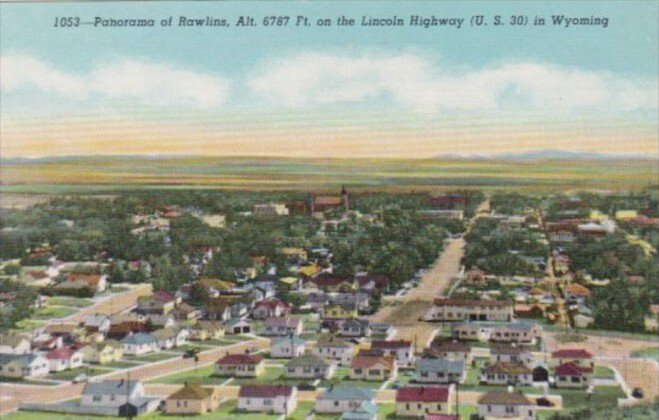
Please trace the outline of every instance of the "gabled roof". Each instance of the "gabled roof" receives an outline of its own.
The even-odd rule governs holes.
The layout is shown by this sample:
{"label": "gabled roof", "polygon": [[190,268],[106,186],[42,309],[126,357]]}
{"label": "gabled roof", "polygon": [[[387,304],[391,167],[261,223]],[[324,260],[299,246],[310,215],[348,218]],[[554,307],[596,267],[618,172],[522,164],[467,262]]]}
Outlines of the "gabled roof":
{"label": "gabled roof", "polygon": [[328,368],[331,364],[323,358],[312,354],[305,354],[293,359],[286,364],[286,368],[293,367],[300,367],[323,368]]}
{"label": "gabled roof", "polygon": [[256,365],[262,362],[263,357],[259,355],[237,354],[230,354],[223,357],[216,361],[216,365]]}
{"label": "gabled roof", "polygon": [[582,376],[585,374],[593,372],[593,368],[580,366],[573,362],[569,362],[560,365],[555,368],[555,375],[576,376]]}
{"label": "gabled roof", "polygon": [[464,370],[465,366],[464,361],[440,359],[421,358],[416,361],[416,367],[417,371],[436,372],[442,372],[454,374],[462,374]]}
{"label": "gabled roof", "polygon": [[301,321],[299,318],[289,317],[283,317],[279,318],[267,318],[265,321],[265,326],[271,328],[285,327],[288,328],[296,328],[300,325]]}
{"label": "gabled roof", "polygon": [[455,340],[448,340],[441,337],[436,337],[431,343],[429,350],[443,352],[470,352],[471,346],[467,343]]}
{"label": "gabled roof", "polygon": [[448,401],[449,393],[449,388],[441,386],[410,386],[406,387],[403,387],[397,390],[396,397],[396,402],[413,402],[436,403],[443,403]]}
{"label": "gabled roof", "polygon": [[171,400],[204,400],[206,399],[215,392],[213,388],[208,388],[202,387],[196,384],[187,383],[180,389],[171,395],[166,399]]}
{"label": "gabled roof", "polygon": [[531,374],[533,371],[522,362],[498,362],[493,364],[485,366],[482,371],[486,374],[493,374],[512,375],[516,375]]}
{"label": "gabled roof", "polygon": [[274,398],[282,396],[285,397],[290,397],[293,392],[293,388],[289,386],[256,385],[244,385],[240,387],[239,396],[240,398],[244,397],[251,398]]}
{"label": "gabled roof", "polygon": [[511,392],[507,391],[491,391],[481,396],[478,402],[479,404],[496,405],[533,405],[533,403],[519,391],[515,391]]}
{"label": "gabled roof", "polygon": [[352,359],[351,367],[357,369],[370,368],[379,365],[383,365],[392,370],[395,366],[395,359],[390,356],[369,356],[357,355]]}
{"label": "gabled roof", "polygon": [[57,348],[50,351],[46,354],[46,358],[50,360],[67,360],[74,356],[78,351],[71,348],[61,347],[62,348]]}
{"label": "gabled roof", "polygon": [[18,355],[14,354],[0,354],[0,366],[2,366],[15,361],[19,361],[23,366],[28,365],[32,363],[41,356],[34,354],[22,354]]}
{"label": "gabled roof", "polygon": [[411,347],[412,343],[411,341],[401,340],[386,341],[384,340],[374,340],[371,344],[371,349],[407,349]]}
{"label": "gabled roof", "polygon": [[44,333],[55,334],[71,334],[75,332],[78,328],[76,324],[68,324],[61,323],[57,324],[50,324],[44,328]]}
{"label": "gabled roof", "polygon": [[290,311],[290,308],[285,303],[278,299],[270,299],[266,300],[263,300],[256,303],[255,308],[255,309],[258,308],[262,307],[267,308],[271,310],[275,310],[278,307],[286,311]]}
{"label": "gabled roof", "polygon": [[326,336],[319,338],[316,342],[316,347],[353,347],[353,345],[339,338],[332,336]]}
{"label": "gabled roof", "polygon": [[91,381],[86,384],[83,390],[83,395],[123,395],[130,394],[140,385],[140,381],[129,381],[121,379],[123,380],[113,380]]}
{"label": "gabled roof", "polygon": [[0,345],[4,346],[8,346],[12,348],[15,348],[25,341],[31,341],[27,337],[17,334],[9,333],[11,334],[0,334]]}
{"label": "gabled roof", "polygon": [[552,352],[552,358],[561,358],[582,359],[589,359],[593,357],[591,353],[584,349],[560,349]]}
{"label": "gabled roof", "polygon": [[318,397],[318,399],[325,400],[352,401],[369,401],[374,398],[374,394],[373,390],[366,388],[340,387],[334,387],[326,390],[323,394]]}
{"label": "gabled roof", "polygon": [[490,348],[490,354],[512,354],[516,355],[528,353],[531,353],[531,349],[529,347],[523,346],[504,343],[491,343]]}
{"label": "gabled roof", "polygon": [[155,337],[151,334],[138,332],[139,333],[132,334],[124,338],[122,341],[123,344],[132,344],[136,345],[149,344],[153,344],[157,341]]}
{"label": "gabled roof", "polygon": [[221,321],[203,320],[199,320],[190,328],[198,330],[220,331],[224,330],[224,326]]}

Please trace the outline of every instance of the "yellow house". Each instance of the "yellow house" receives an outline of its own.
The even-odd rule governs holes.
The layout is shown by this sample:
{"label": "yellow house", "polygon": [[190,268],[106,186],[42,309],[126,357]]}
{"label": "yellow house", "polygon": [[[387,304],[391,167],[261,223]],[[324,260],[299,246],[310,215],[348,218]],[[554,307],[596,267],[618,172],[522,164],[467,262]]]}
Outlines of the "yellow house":
{"label": "yellow house", "polygon": [[89,343],[82,348],[83,356],[83,360],[88,363],[105,364],[121,360],[123,356],[123,346],[118,341],[112,340],[108,340],[100,343]]}
{"label": "yellow house", "polygon": [[202,387],[196,384],[185,383],[184,387],[168,397],[165,401],[165,413],[170,414],[191,414],[200,415],[215,410],[219,405],[221,401],[220,391],[212,387]]}
{"label": "yellow house", "polygon": [[616,211],[615,216],[616,220],[627,220],[632,219],[638,217],[638,215],[637,211],[633,210],[618,210],[620,211]]}
{"label": "yellow house", "polygon": [[608,218],[607,215],[598,210],[594,210],[590,212],[589,218],[594,221],[603,221],[607,219]]}
{"label": "yellow house", "polygon": [[279,253],[284,256],[288,258],[297,258],[302,261],[306,261],[308,257],[306,250],[302,249],[303,248],[288,247],[284,247],[279,249]]}
{"label": "yellow house", "polygon": [[202,341],[210,339],[216,339],[220,338],[225,335],[225,329],[223,324],[219,321],[199,320],[190,330],[190,340]]}
{"label": "yellow house", "polygon": [[315,275],[320,272],[320,268],[318,265],[314,264],[308,264],[310,265],[305,265],[301,267],[300,266],[299,273],[306,277],[311,277]]}
{"label": "yellow house", "polygon": [[332,304],[324,307],[323,312],[323,316],[326,318],[341,318],[339,319],[357,318],[359,315],[357,305],[353,304]]}

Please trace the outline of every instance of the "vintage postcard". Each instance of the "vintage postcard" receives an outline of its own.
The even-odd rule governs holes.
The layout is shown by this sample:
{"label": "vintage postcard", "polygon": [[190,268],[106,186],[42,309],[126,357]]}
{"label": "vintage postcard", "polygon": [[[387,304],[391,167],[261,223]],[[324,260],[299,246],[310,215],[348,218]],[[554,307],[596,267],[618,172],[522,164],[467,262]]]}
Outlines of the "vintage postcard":
{"label": "vintage postcard", "polygon": [[658,419],[659,408],[659,2],[650,1],[208,1],[0,2],[0,416],[8,420],[179,419],[292,420]]}

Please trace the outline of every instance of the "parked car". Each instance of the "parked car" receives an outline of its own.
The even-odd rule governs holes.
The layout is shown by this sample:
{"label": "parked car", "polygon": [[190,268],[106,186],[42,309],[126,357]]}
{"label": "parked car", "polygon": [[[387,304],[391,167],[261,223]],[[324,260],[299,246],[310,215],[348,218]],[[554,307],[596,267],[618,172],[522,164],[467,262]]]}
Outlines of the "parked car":
{"label": "parked car", "polygon": [[74,377],[73,382],[74,383],[76,383],[87,382],[89,378],[87,374],[83,373],[81,373]]}
{"label": "parked car", "polygon": [[547,407],[553,407],[554,405],[555,404],[548,399],[544,397],[541,397],[536,399],[536,403],[538,406]]}
{"label": "parked car", "polygon": [[633,389],[632,394],[633,397],[638,399],[642,399],[644,397],[644,393],[642,389],[638,387],[637,387]]}

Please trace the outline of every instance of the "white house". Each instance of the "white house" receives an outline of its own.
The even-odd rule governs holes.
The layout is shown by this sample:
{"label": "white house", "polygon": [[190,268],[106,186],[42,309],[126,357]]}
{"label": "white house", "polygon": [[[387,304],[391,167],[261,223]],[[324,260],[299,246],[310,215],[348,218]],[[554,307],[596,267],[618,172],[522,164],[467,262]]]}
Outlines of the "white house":
{"label": "white house", "polygon": [[315,411],[320,414],[340,414],[360,407],[363,402],[372,402],[374,397],[374,393],[372,389],[366,388],[338,387],[327,389],[322,395],[318,396],[316,400]]}
{"label": "white house", "polygon": [[29,339],[24,336],[16,334],[0,334],[0,354],[25,354],[30,353],[31,349],[31,344]]}
{"label": "white house", "polygon": [[338,338],[330,336],[318,339],[315,346],[312,349],[312,353],[319,356],[337,361],[341,366],[348,366],[351,364],[354,354],[354,346]]}
{"label": "white house", "polygon": [[89,409],[89,413],[97,413],[91,409],[99,410],[106,415],[114,414],[115,416],[119,414],[119,408],[128,404],[134,406],[138,414],[155,411],[160,403],[160,398],[148,398],[140,381],[122,380],[113,380],[91,381],[86,384],[83,390],[80,402],[80,406]]}
{"label": "white house", "polygon": [[273,339],[271,343],[270,354],[271,358],[292,358],[300,356],[305,352],[306,341],[297,336],[289,336],[287,337],[277,337]]}
{"label": "white house", "polygon": [[424,319],[428,321],[460,321],[464,320],[477,321],[511,321],[513,318],[513,301],[479,300],[464,300],[444,298],[436,298],[434,304],[426,314]]}
{"label": "white house", "polygon": [[258,385],[242,385],[238,396],[237,411],[285,414],[291,414],[297,408],[297,392],[296,388],[288,386]]}
{"label": "white house", "polygon": [[396,360],[398,367],[405,367],[413,365],[415,361],[414,349],[412,341],[400,340],[390,341],[376,340],[371,343],[371,349],[381,350],[385,356],[393,356]]}
{"label": "white house", "polygon": [[536,409],[534,403],[522,394],[521,392],[513,391],[512,387],[507,391],[495,391],[489,392],[481,396],[478,402],[478,413],[480,418],[511,418],[527,420],[531,420],[536,418]]}
{"label": "white house", "polygon": [[336,366],[336,362],[311,354],[306,354],[295,358],[286,364],[284,374],[287,378],[308,379],[327,379],[333,376]]}
{"label": "white house", "polygon": [[14,378],[37,377],[44,377],[48,375],[49,371],[49,362],[45,357],[34,354],[0,354],[0,376]]}
{"label": "white house", "polygon": [[48,361],[49,371],[54,372],[59,372],[64,370],[77,368],[82,366],[83,362],[83,354],[81,350],[64,347],[58,348],[49,351],[45,356]]}
{"label": "white house", "polygon": [[135,333],[128,336],[121,341],[124,348],[124,355],[140,355],[160,351],[160,348],[156,339],[152,334],[144,333]]}
{"label": "white house", "polygon": [[96,331],[105,334],[109,330],[111,325],[111,321],[109,317],[104,315],[90,315],[85,317],[84,324],[83,322],[84,327],[90,331]]}

